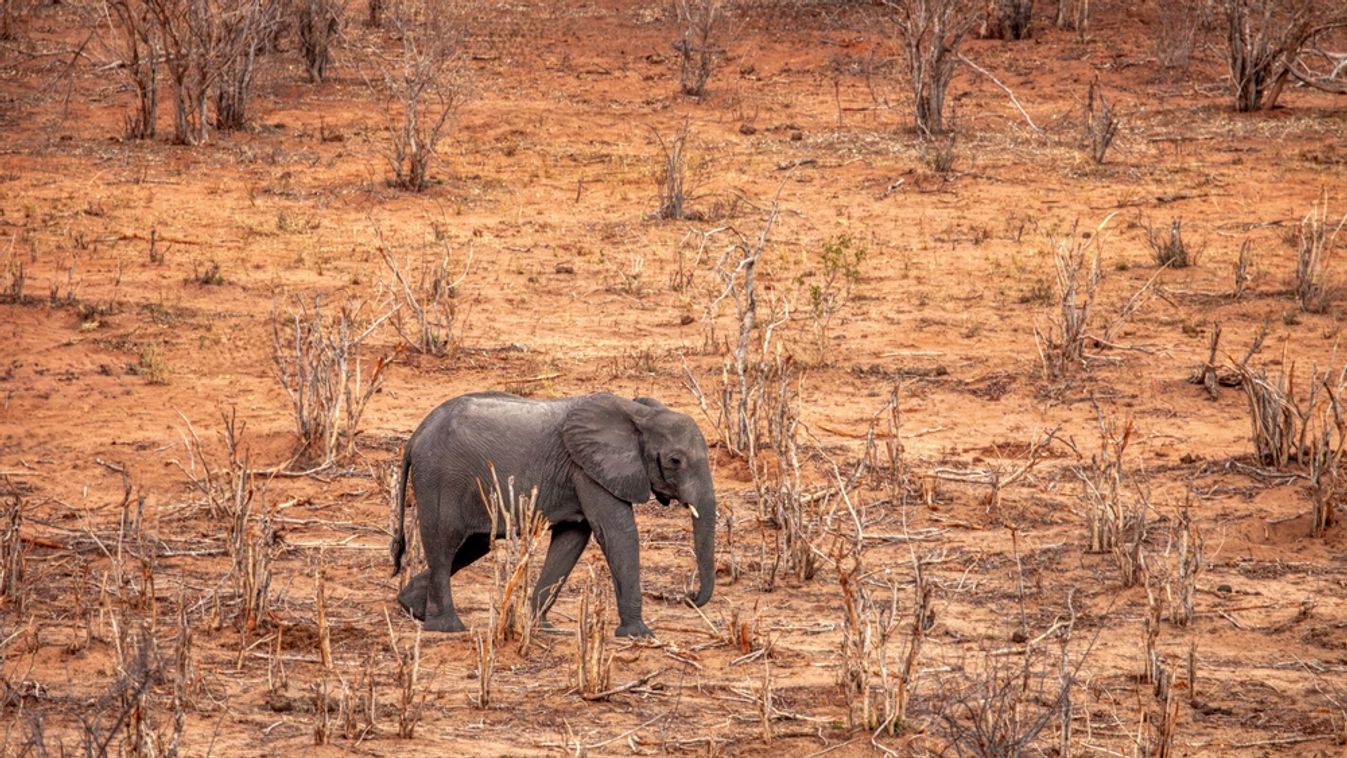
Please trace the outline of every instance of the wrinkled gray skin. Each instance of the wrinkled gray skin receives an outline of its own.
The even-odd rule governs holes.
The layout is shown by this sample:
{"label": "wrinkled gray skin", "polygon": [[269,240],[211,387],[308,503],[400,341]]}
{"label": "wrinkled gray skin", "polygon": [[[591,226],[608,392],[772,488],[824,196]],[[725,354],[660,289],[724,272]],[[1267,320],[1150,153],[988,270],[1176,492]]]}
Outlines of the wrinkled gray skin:
{"label": "wrinkled gray skin", "polygon": [[716,503],[705,440],[694,420],[646,397],[631,401],[606,393],[553,400],[532,400],[495,392],[463,395],[445,402],[426,417],[406,445],[396,506],[396,530],[391,547],[395,576],[400,572],[406,542],[403,524],[408,470],[419,511],[421,539],[430,569],[415,576],[399,594],[398,601],[431,631],[465,631],[452,601],[451,576],[487,553],[492,521],[481,494],[492,489],[491,463],[503,490],[513,476],[515,493],[523,494],[538,486],[537,507],[551,524],[550,544],[532,600],[534,612],[545,629],[547,613],[593,533],[603,552],[614,580],[620,624],[617,636],[651,636],[642,616],[638,536],[632,504],[646,502],[652,494],[664,505],[675,499],[688,506],[693,519],[693,546],[701,585],[692,600],[700,607],[710,599],[714,588],[714,543]]}

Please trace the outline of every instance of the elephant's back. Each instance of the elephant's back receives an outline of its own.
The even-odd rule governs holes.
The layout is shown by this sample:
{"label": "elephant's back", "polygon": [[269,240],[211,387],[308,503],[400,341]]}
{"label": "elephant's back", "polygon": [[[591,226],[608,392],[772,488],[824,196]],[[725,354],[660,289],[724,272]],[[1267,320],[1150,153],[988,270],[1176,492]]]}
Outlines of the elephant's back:
{"label": "elephant's back", "polygon": [[540,484],[544,491],[539,494],[547,506],[554,497],[566,497],[556,489],[570,486],[564,475],[570,464],[559,432],[568,412],[581,399],[536,400],[499,392],[465,394],[446,401],[427,416],[408,442],[413,482],[419,498],[428,487],[456,498],[476,499],[479,483],[488,484],[492,468],[504,487],[512,477],[518,493]]}

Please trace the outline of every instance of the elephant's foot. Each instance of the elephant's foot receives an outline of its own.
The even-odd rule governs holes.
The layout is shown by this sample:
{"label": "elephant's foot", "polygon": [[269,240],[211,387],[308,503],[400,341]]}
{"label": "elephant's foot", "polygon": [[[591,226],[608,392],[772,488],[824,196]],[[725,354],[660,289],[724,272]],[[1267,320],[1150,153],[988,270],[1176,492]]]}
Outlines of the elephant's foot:
{"label": "elephant's foot", "polygon": [[536,625],[536,630],[548,634],[564,634],[566,631],[552,624],[547,618],[540,618]]}
{"label": "elephant's foot", "polygon": [[623,637],[646,638],[653,638],[654,634],[646,625],[642,620],[638,619],[633,621],[623,623],[616,629],[616,636]]}
{"label": "elephant's foot", "polygon": [[424,575],[417,575],[398,593],[397,601],[414,619],[421,620],[425,619],[425,610],[427,591],[427,586]]}
{"label": "elephant's foot", "polygon": [[427,631],[451,633],[465,632],[469,630],[455,614],[446,614],[439,616],[427,618],[423,622],[423,629]]}

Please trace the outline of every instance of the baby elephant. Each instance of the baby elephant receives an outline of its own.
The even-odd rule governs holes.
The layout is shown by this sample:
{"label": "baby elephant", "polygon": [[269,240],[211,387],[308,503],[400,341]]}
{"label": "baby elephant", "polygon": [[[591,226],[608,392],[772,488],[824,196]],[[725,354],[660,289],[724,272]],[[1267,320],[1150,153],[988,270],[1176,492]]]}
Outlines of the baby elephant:
{"label": "baby elephant", "polygon": [[546,627],[545,616],[593,533],[604,554],[614,580],[620,624],[617,635],[643,637],[652,635],[642,618],[638,537],[632,506],[654,496],[663,504],[675,499],[687,506],[693,519],[693,545],[701,584],[693,600],[699,607],[709,600],[714,589],[716,504],[705,439],[693,419],[646,397],[631,401],[606,393],[552,400],[532,400],[505,393],[489,392],[464,395],[443,403],[425,418],[405,446],[396,505],[396,531],[391,544],[394,577],[400,572],[406,545],[404,527],[405,491],[409,473],[419,511],[421,539],[430,568],[410,580],[397,599],[432,631],[454,632],[466,630],[452,603],[451,576],[487,553],[493,520],[482,497],[498,480],[502,487],[513,476],[515,493],[538,492],[536,507],[551,524],[550,544],[532,600],[534,616]]}

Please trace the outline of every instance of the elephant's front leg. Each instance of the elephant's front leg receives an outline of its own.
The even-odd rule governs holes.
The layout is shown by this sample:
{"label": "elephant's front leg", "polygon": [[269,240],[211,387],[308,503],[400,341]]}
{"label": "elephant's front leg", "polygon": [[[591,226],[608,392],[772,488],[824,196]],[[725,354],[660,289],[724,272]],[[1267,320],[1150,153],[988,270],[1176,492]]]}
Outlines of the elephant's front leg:
{"label": "elephant's front leg", "polygon": [[632,505],[615,497],[583,473],[576,475],[576,487],[582,510],[604,554],[614,581],[620,625],[616,631],[617,636],[650,637],[654,635],[642,620],[642,601],[640,584],[639,541]]}
{"label": "elephant's front leg", "polygon": [[558,596],[562,587],[587,544],[592,531],[590,525],[584,522],[560,522],[553,526],[549,548],[533,594],[532,608],[539,627],[546,630],[555,630],[546,619],[546,615]]}

